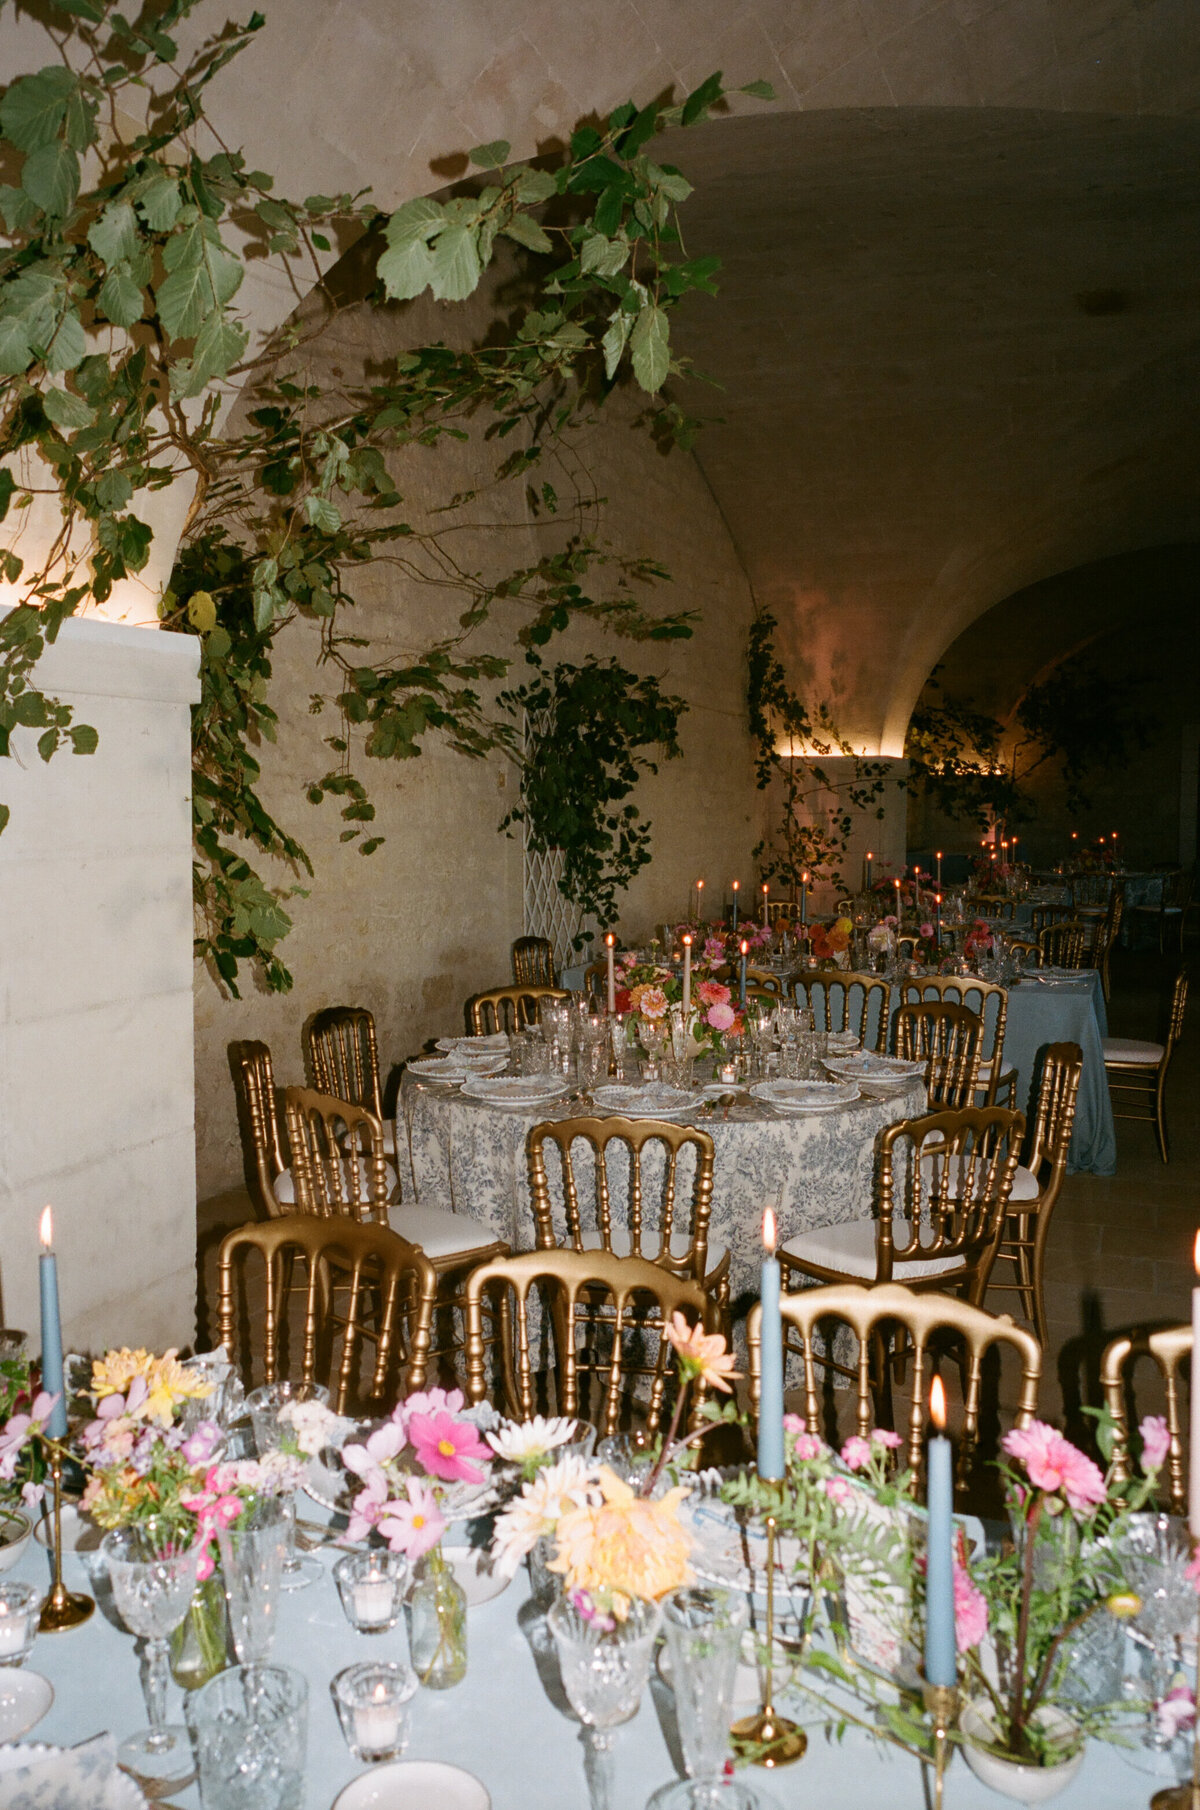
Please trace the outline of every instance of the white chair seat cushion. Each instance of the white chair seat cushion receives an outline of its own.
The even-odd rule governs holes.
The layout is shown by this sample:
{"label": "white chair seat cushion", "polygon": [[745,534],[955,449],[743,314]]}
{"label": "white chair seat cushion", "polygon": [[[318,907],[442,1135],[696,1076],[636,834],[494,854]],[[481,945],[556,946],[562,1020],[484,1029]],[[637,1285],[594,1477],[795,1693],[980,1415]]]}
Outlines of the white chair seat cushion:
{"label": "white chair seat cushion", "polygon": [[[614,1254],[622,1257],[631,1255],[632,1241],[629,1229],[624,1226],[614,1226],[610,1232],[610,1245]],[[727,1248],[722,1242],[710,1241],[707,1247],[707,1263],[710,1274],[718,1268],[725,1259]],[[689,1234],[682,1232],[675,1232],[670,1239],[670,1252],[672,1257],[680,1260],[686,1256],[691,1242]],[[603,1248],[599,1230],[585,1230],[581,1234],[584,1250],[595,1250]],[[643,1256],[650,1241],[643,1231]]]}
{"label": "white chair seat cushion", "polygon": [[1119,1062],[1156,1066],[1162,1059],[1164,1052],[1163,1046],[1156,1043],[1117,1038],[1105,1038],[1103,1042],[1103,1055],[1105,1062]]}
{"label": "white chair seat cushion", "polygon": [[[982,1083],[986,1083],[991,1077],[993,1062],[994,1058],[988,1057],[980,1061],[978,1071],[978,1080]],[[1015,1067],[1005,1067],[1001,1057],[1000,1081],[1001,1085],[1016,1073]]]}
{"label": "white chair seat cushion", "polygon": [[[294,1181],[290,1169],[286,1169],[274,1180],[273,1189],[277,1202],[284,1206],[294,1205],[296,1198]],[[386,1163],[387,1183],[390,1195],[395,1196],[399,1185],[398,1175],[393,1163]],[[367,1198],[367,1192],[360,1192],[360,1198]],[[360,1187],[365,1178],[360,1172]],[[347,1168],[347,1185],[349,1178],[349,1172]]]}
{"label": "white chair seat cushion", "polygon": [[392,1209],[389,1215],[389,1223],[392,1229],[410,1242],[419,1245],[431,1261],[462,1254],[494,1245],[499,1237],[494,1231],[466,1215],[434,1207],[400,1205]]}
{"label": "white chair seat cushion", "polygon": [[[870,1219],[834,1225],[799,1235],[782,1245],[783,1253],[800,1261],[849,1275],[871,1279],[877,1274],[876,1233],[877,1221]],[[893,1262],[893,1276],[899,1283],[964,1268],[961,1256],[919,1258]],[[907,1244],[912,1235],[908,1221],[898,1219],[893,1222],[893,1242],[897,1247]]]}
{"label": "white chair seat cushion", "polygon": [[1009,1196],[1009,1202],[1032,1201],[1037,1199],[1040,1191],[1036,1179],[1030,1170],[1023,1165],[1018,1165]]}

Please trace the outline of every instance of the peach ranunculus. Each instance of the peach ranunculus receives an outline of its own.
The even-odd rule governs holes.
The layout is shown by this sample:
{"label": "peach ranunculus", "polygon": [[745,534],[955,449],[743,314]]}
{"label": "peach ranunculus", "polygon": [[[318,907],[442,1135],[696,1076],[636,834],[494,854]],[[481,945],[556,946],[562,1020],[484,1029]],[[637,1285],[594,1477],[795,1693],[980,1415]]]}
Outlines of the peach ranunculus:
{"label": "peach ranunculus", "polygon": [[709,1007],[719,1004],[726,1004],[730,1002],[731,995],[729,987],[719,982],[705,980],[699,982],[696,988],[697,997],[705,1006]]}
{"label": "peach ranunculus", "polygon": [[682,1314],[676,1309],[665,1329],[665,1334],[681,1363],[686,1380],[700,1379],[708,1386],[727,1393],[731,1392],[729,1379],[738,1377],[742,1374],[734,1369],[735,1357],[728,1351],[724,1337],[720,1333],[706,1334],[700,1324],[690,1325]]}
{"label": "peach ranunculus", "polygon": [[661,987],[655,985],[633,990],[631,994],[631,1002],[635,1002],[635,1009],[644,1017],[655,1020],[662,1018],[666,1013],[668,1005],[667,996]]}
{"label": "peach ranunculus", "polygon": [[632,1599],[638,1597],[658,1598],[695,1580],[688,1562],[691,1541],[678,1520],[678,1507],[685,1490],[676,1487],[657,1499],[641,1498],[606,1466],[598,1473],[603,1502],[570,1509],[557,1522],[557,1555],[548,1568],[564,1577],[567,1592],[585,1591],[596,1605],[624,1621]]}

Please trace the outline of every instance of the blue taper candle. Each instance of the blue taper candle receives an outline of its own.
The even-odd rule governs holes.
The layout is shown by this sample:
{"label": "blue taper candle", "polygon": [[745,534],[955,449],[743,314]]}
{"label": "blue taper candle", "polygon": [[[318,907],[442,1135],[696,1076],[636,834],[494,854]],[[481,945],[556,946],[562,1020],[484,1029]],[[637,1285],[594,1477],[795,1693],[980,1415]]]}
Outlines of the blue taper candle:
{"label": "blue taper candle", "polygon": [[53,1250],[53,1220],[51,1207],[47,1206],[41,1217],[39,1232],[42,1249],[39,1260],[42,1364],[42,1389],[51,1394],[57,1394],[59,1398],[46,1423],[46,1431],[52,1438],[63,1439],[68,1431],[64,1391],[62,1342],[56,1260]]}
{"label": "blue taper candle", "polygon": [[957,1675],[957,1657],[953,1578],[953,1516],[951,1446],[943,1431],[945,1423],[945,1395],[940,1376],[931,1384],[930,1415],[939,1431],[927,1441],[927,1499],[928,1519],[927,1542],[925,1653],[925,1680],[930,1685],[954,1688]]}
{"label": "blue taper candle", "polygon": [[774,1211],[768,1207],[763,1224],[764,1258],[761,1271],[760,1394],[758,1410],[757,1473],[763,1479],[778,1480],[784,1477],[783,1371],[782,1324],[780,1314],[781,1276],[775,1253],[776,1231]]}

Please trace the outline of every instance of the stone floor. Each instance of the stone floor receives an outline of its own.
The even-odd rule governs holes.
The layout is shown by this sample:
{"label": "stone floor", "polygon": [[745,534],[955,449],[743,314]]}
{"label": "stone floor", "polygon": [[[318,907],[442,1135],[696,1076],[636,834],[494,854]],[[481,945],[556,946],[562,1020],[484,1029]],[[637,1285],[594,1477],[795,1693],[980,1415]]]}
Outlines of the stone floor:
{"label": "stone floor", "polygon": [[[1172,1068],[1167,1098],[1172,1161],[1162,1165],[1150,1124],[1118,1123],[1118,1169],[1115,1177],[1068,1176],[1058,1207],[1048,1257],[1047,1303],[1050,1335],[1041,1402],[1043,1417],[1063,1423],[1077,1438],[1087,1434],[1081,1406],[1098,1403],[1099,1354],[1112,1335],[1135,1325],[1175,1322],[1189,1315],[1193,1241],[1200,1222],[1200,1042],[1196,1030],[1200,1001],[1199,985]],[[1163,1006],[1174,965],[1153,955],[1118,952],[1108,1018],[1114,1035],[1159,1038]],[[198,1209],[199,1329],[202,1343],[215,1335],[216,1249],[224,1232],[251,1215],[245,1189],[234,1189],[203,1202]],[[1152,1376],[1139,1373],[1139,1409],[1162,1405]],[[999,1294],[988,1300],[997,1311],[1015,1311],[1016,1296]]]}

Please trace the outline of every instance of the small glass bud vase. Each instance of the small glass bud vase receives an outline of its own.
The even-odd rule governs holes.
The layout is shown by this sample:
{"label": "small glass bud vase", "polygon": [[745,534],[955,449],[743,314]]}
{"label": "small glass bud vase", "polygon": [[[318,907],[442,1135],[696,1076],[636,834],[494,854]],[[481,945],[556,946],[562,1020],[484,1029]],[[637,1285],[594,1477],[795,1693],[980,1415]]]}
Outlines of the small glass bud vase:
{"label": "small glass bud vase", "polygon": [[464,1679],[467,1667],[467,1599],[438,1545],[417,1564],[417,1580],[409,1593],[409,1637],[411,1660],[419,1682],[425,1688],[437,1690],[452,1688]]}

